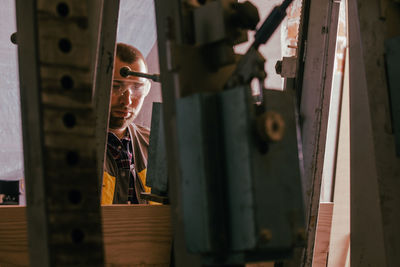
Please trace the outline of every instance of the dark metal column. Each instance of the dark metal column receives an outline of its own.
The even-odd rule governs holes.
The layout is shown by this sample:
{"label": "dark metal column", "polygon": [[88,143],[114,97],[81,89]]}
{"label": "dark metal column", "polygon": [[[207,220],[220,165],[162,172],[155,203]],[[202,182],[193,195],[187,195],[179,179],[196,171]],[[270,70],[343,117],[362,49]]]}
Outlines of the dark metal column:
{"label": "dark metal column", "polygon": [[96,170],[96,148],[94,112],[92,98],[91,51],[95,47],[90,40],[88,6],[88,1],[17,1],[17,16],[22,115],[25,161],[25,173],[27,192],[27,212],[31,266],[103,266],[104,260],[98,178]]}
{"label": "dark metal column", "polygon": [[304,0],[302,6],[302,13],[300,33],[298,39],[299,46],[298,55],[298,72],[296,78],[296,88],[299,106],[304,162],[304,174],[302,184],[303,188],[304,204],[306,208],[307,238],[306,249],[297,252],[294,260],[286,262],[284,266],[311,266],[312,262],[316,228],[317,223],[325,148],[332,82],[334,65],[339,9],[339,1],[328,1]]}
{"label": "dark metal column", "polygon": [[107,132],[108,128],[110,98],[110,92],[112,84],[114,57],[116,42],[117,29],[120,1],[118,0],[106,0],[104,3],[100,25],[101,29],[99,35],[99,41],[97,51],[96,74],[94,78],[94,89],[93,98],[95,107],[96,125],[96,136],[98,152],[97,158],[98,166],[98,175],[100,183],[102,182],[103,170],[103,165],[105,157]]}
{"label": "dark metal column", "polygon": [[188,253],[186,248],[183,229],[182,202],[181,198],[182,194],[181,190],[181,177],[179,167],[179,160],[177,138],[176,113],[176,98],[179,97],[179,84],[175,84],[178,79],[174,79],[173,68],[174,55],[171,55],[171,45],[176,44],[180,44],[182,39],[181,8],[181,4],[179,0],[155,0],[155,5],[157,25],[160,68],[161,75],[164,118],[164,123],[166,139],[169,182],[169,194],[171,202],[171,216],[173,228],[173,259],[177,267],[190,266],[195,267],[200,265],[200,260],[199,256]]}
{"label": "dark metal column", "polygon": [[[400,186],[400,158],[396,156],[395,136],[392,130],[394,123],[391,117],[391,112],[389,87],[394,85],[387,81],[390,66],[385,66],[385,42],[396,36],[400,36],[399,24],[400,12],[400,5],[392,1],[382,1],[370,0],[366,1],[348,0],[349,28],[350,83],[351,159],[351,266],[398,266],[400,262],[398,255],[400,247],[400,212],[399,208],[400,202],[399,190]],[[399,75],[399,68],[394,71]],[[386,57],[393,56],[386,53]]]}

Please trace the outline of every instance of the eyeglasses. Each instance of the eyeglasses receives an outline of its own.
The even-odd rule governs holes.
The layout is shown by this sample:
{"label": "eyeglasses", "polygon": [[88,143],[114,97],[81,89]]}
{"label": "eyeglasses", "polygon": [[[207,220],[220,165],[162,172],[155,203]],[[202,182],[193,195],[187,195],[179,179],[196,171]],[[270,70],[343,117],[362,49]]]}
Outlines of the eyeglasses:
{"label": "eyeglasses", "polygon": [[130,81],[114,79],[113,81],[112,88],[112,94],[116,96],[121,96],[125,94],[125,92],[129,90],[129,91],[132,96],[143,93],[148,85],[148,81],[142,82],[134,81]]}

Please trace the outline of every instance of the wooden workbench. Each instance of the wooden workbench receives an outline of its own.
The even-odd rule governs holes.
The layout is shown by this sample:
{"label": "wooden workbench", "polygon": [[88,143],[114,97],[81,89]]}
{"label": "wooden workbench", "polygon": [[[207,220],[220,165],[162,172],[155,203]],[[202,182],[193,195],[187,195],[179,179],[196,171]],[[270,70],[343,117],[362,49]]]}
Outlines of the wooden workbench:
{"label": "wooden workbench", "polygon": [[[107,266],[169,266],[171,250],[171,235],[170,212],[169,206],[129,205],[102,206],[104,241],[106,261]],[[0,209],[0,267],[15,266],[29,266],[29,260],[27,236],[26,207],[18,206],[2,206]]]}

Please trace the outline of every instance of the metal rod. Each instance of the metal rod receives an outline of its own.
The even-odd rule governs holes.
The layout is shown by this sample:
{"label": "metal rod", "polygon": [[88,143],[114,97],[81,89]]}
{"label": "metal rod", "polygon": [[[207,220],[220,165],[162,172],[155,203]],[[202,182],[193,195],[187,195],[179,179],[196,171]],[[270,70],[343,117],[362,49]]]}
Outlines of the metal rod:
{"label": "metal rod", "polygon": [[160,82],[160,75],[158,74],[148,74],[139,72],[135,72],[130,69],[129,67],[125,66],[120,69],[120,73],[122,77],[134,76],[141,77],[145,78],[150,79],[156,82]]}

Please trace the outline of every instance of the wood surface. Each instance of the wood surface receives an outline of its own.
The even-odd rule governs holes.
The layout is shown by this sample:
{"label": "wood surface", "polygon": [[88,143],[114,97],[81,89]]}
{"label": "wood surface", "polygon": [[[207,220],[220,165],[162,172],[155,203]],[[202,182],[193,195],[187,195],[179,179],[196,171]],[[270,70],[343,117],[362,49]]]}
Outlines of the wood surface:
{"label": "wood surface", "polygon": [[347,49],[346,53],[345,68],[343,84],[343,88],[340,120],[340,124],[336,165],[334,192],[334,206],[332,218],[332,226],[330,242],[328,267],[345,266],[350,239],[350,124],[349,111],[350,107],[349,102],[349,55]]}
{"label": "wood surface", "polygon": [[[129,205],[102,206],[104,243],[106,260],[107,266],[169,266],[171,250],[171,235],[170,212],[170,206]],[[15,266],[29,266],[26,219],[26,208],[19,206],[5,206],[0,208],[0,267]]]}
{"label": "wood surface", "polygon": [[[379,26],[381,20],[376,15],[359,18],[359,7],[363,11],[367,9],[373,13],[378,11],[377,1],[371,0],[365,1],[360,5],[361,1],[355,0],[348,0],[348,29],[350,97],[350,120],[351,124],[350,131],[350,153],[351,227],[351,248],[350,265],[354,267],[375,266],[400,266],[398,254],[400,243],[395,237],[399,235],[399,221],[395,221],[395,213],[400,214],[396,201],[392,201],[393,206],[386,206],[381,210],[379,191],[384,189],[384,203],[391,202],[392,197],[398,198],[398,176],[399,170],[397,166],[397,177],[392,173],[377,172],[387,168],[396,172],[394,164],[399,161],[393,159],[394,155],[388,148],[387,144],[393,144],[393,136],[381,133],[385,130],[386,118],[381,118],[382,111],[379,107],[385,107],[385,104],[375,102],[383,97],[383,92],[387,92],[385,85],[380,78],[384,77],[383,53],[379,49],[383,41],[380,35],[374,35],[384,31],[378,27],[375,29],[374,25]],[[387,226],[392,225],[393,231],[387,232],[386,241],[389,243],[384,243],[384,229],[383,225]],[[392,252],[391,261],[387,262],[387,250]],[[374,140],[374,134],[379,133],[380,138]],[[382,219],[382,210],[387,216]],[[370,40],[366,44],[363,40]],[[379,58],[376,53],[381,53]],[[364,58],[364,54],[369,56]]]}
{"label": "wood surface", "polygon": [[330,202],[326,202],[324,203],[320,203],[318,219],[317,223],[315,244],[314,249],[312,267],[326,267],[328,258],[330,238],[331,236],[331,232],[332,216],[334,204]]}

